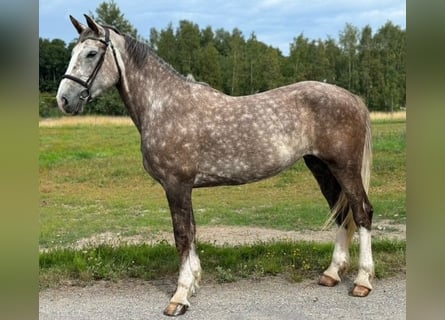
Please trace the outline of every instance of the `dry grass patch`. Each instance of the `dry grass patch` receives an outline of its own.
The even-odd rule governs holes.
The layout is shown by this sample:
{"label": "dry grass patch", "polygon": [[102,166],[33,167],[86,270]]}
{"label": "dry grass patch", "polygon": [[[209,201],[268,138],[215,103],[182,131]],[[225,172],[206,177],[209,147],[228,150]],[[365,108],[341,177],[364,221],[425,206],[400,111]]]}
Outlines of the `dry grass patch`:
{"label": "dry grass patch", "polygon": [[43,119],[39,121],[39,127],[53,127],[66,126],[89,125],[96,126],[103,125],[134,125],[130,117],[120,116],[122,117],[114,116],[74,116],[76,117],[68,116],[59,118],[53,118]]}
{"label": "dry grass patch", "polygon": [[371,120],[375,121],[376,120],[406,120],[406,111],[398,111],[396,112],[371,112]]}
{"label": "dry grass patch", "polygon": [[[89,125],[130,125],[134,125],[130,117],[124,116],[77,116],[75,117],[69,116],[58,118],[53,118],[43,119],[39,121],[39,127],[51,127],[66,126]],[[406,120],[406,111],[399,111],[391,113],[385,112],[371,112],[371,120]]]}

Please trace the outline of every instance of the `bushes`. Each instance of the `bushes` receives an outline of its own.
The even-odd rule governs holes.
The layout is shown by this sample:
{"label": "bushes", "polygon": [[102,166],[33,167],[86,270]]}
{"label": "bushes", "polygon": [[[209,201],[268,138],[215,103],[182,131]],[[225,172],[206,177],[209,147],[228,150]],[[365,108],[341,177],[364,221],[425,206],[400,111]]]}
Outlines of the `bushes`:
{"label": "bushes", "polygon": [[[109,115],[115,116],[119,116],[128,115],[127,111],[121,99],[117,90],[114,88],[101,96],[87,104],[85,107],[84,114]],[[44,92],[40,92],[39,97],[39,116],[43,118],[55,117],[59,117],[64,114],[58,109],[57,104],[56,97],[56,93]]]}
{"label": "bushes", "polygon": [[63,114],[62,113],[58,108],[57,106],[56,95],[55,93],[41,92],[40,91],[39,98],[39,116],[44,118],[55,117],[59,117]]}
{"label": "bushes", "polygon": [[110,115],[113,116],[119,116],[128,115],[127,111],[118,93],[117,89],[113,88],[96,99],[87,104],[84,111],[85,114]]}

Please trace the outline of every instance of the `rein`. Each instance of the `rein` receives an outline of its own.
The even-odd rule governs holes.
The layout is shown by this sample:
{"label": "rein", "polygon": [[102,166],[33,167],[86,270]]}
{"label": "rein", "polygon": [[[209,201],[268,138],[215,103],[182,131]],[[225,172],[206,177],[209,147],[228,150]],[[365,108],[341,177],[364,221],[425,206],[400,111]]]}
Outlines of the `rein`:
{"label": "rein", "polygon": [[110,39],[110,33],[108,28],[104,26],[105,34],[105,39],[102,39],[94,37],[89,37],[85,38],[82,42],[88,39],[96,40],[102,42],[106,47],[92,73],[85,82],[81,78],[70,75],[71,74],[66,74],[62,76],[62,79],[68,79],[73,81],[81,85],[85,88],[80,94],[80,100],[86,100],[87,102],[91,100],[91,95],[90,93],[92,85],[105,59],[106,53],[109,47],[111,47],[114,59],[118,70],[119,76],[119,82],[121,79],[121,69],[119,65],[114,47]]}

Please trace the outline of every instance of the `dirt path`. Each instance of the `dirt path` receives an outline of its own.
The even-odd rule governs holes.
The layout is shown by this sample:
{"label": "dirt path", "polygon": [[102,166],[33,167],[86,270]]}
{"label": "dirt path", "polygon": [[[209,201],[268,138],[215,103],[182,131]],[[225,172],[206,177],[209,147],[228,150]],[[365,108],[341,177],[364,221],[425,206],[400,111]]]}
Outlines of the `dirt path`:
{"label": "dirt path", "polygon": [[[336,227],[325,231],[286,231],[255,227],[215,226],[197,226],[197,238],[199,242],[205,242],[217,245],[224,245],[251,244],[257,242],[265,242],[281,240],[298,241],[333,242],[335,239]],[[133,244],[138,244],[142,243],[153,244],[163,241],[174,244],[173,232],[162,232],[151,234],[148,236],[139,235],[127,237],[122,236],[118,233],[106,232],[91,237],[78,240],[73,246],[78,249],[101,244],[118,245],[122,243]],[[387,239],[402,240],[406,239],[406,224],[395,224],[388,220],[382,220],[375,223],[373,227],[373,239]]]}
{"label": "dirt path", "polygon": [[[352,286],[352,279],[347,278],[333,289],[317,285],[315,278],[301,283],[291,283],[279,277],[267,278],[259,280],[246,280],[225,284],[204,284],[200,289],[197,296],[191,298],[192,307],[179,319],[216,319],[220,320],[245,319],[297,319],[302,320],[317,319],[369,319],[389,319],[394,320],[406,318],[406,279],[403,274],[398,277],[374,281],[375,288],[367,298],[356,298],[348,295],[348,291]],[[175,287],[174,283],[138,281],[127,281],[113,282],[96,282],[93,286],[81,287],[65,287],[40,291],[39,297],[39,320],[77,320],[158,319],[170,319],[162,315],[162,310],[166,305]]]}

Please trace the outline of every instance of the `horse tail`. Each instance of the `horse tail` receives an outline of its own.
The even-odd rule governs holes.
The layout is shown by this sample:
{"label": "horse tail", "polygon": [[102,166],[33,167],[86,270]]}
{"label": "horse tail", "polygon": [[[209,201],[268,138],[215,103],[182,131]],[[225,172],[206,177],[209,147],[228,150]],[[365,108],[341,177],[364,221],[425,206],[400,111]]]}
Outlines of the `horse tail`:
{"label": "horse tail", "polygon": [[[347,226],[347,233],[348,239],[351,239],[357,227],[353,218],[353,214],[346,196],[343,190],[342,190],[336,203],[332,208],[329,216],[323,227],[323,231],[324,230],[332,226],[335,222],[338,215],[347,210],[347,214],[341,226]],[[365,129],[365,138],[362,159],[361,173],[362,183],[367,196],[369,191],[371,171],[372,161],[372,141],[371,124],[370,115],[368,111],[366,112]],[[366,107],[360,99],[360,103],[366,108]]]}
{"label": "horse tail", "polygon": [[361,173],[363,186],[367,195],[369,191],[371,171],[372,161],[372,141],[371,126],[371,122],[369,112],[367,112],[366,119],[366,128],[364,148],[363,155]]}

